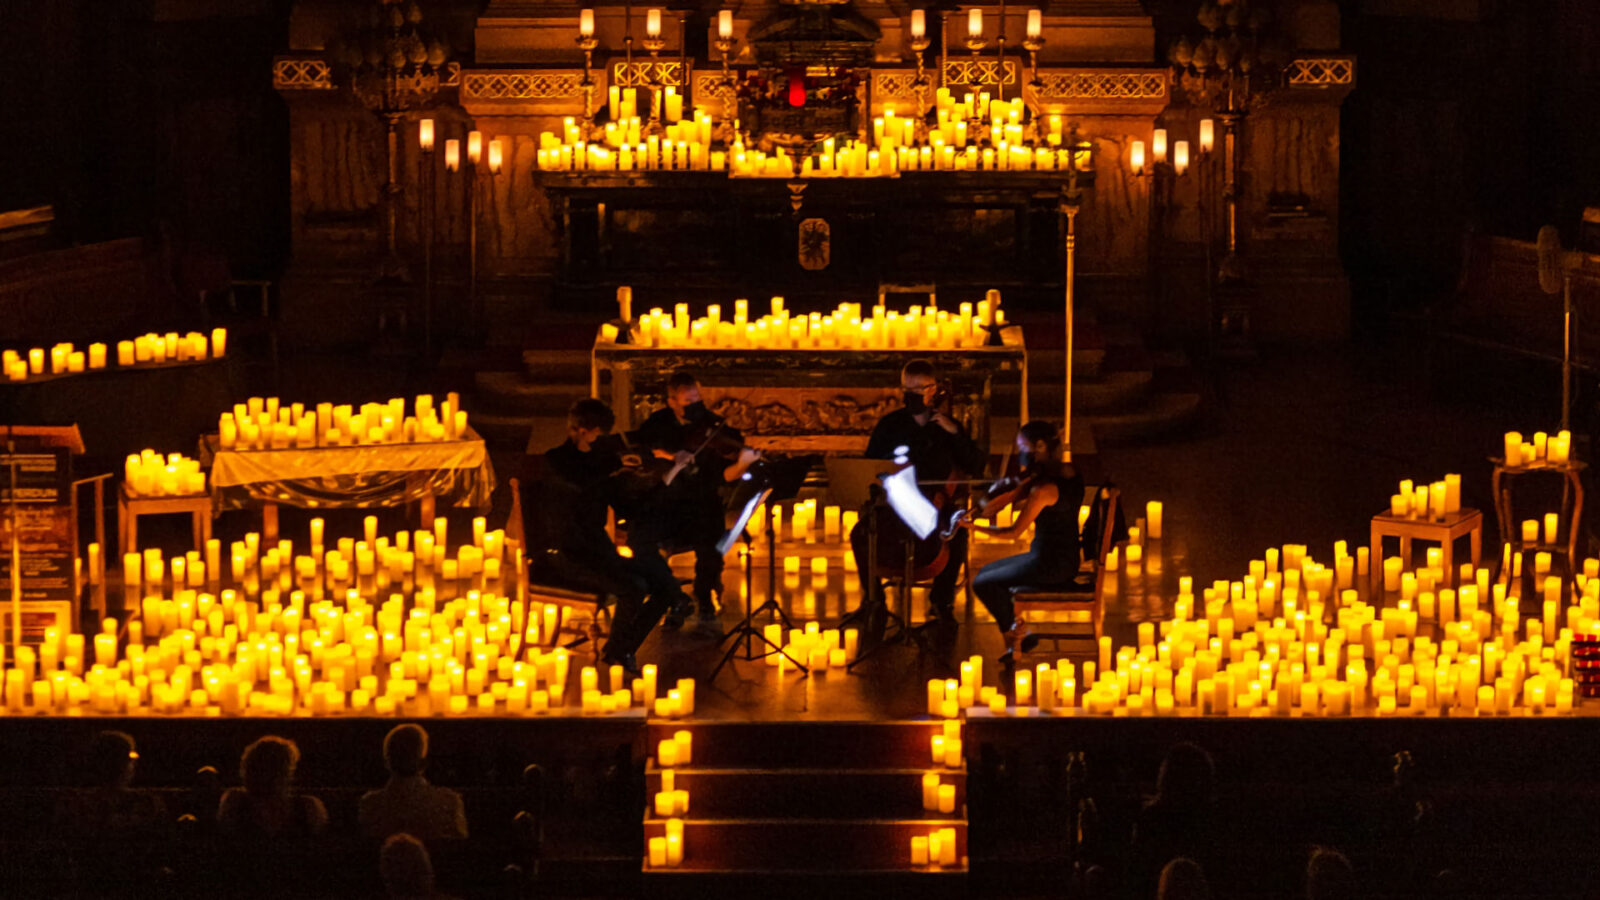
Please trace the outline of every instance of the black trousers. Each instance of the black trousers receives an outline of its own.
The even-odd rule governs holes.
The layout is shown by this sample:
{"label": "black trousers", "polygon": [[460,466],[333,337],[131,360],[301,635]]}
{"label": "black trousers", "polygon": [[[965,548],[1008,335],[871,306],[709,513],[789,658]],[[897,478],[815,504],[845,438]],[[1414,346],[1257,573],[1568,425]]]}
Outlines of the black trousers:
{"label": "black trousers", "polygon": [[559,587],[612,595],[615,599],[611,636],[606,648],[608,655],[617,656],[635,652],[668,609],[685,597],[666,560],[657,553],[637,553],[632,557],[624,557],[612,550],[608,553],[602,549],[591,553],[549,553],[536,564],[535,577]]}
{"label": "black trousers", "polygon": [[[928,595],[930,605],[948,611],[953,607],[956,587],[967,551],[968,533],[964,530],[958,530],[948,543],[948,561],[943,570],[932,580]],[[862,607],[880,605],[884,602],[883,581],[869,572],[869,527],[864,517],[851,530],[850,539],[862,585]],[[881,515],[894,515],[888,511],[881,511]]]}
{"label": "black trousers", "polygon": [[720,501],[713,495],[678,507],[660,509],[635,525],[630,523],[628,543],[637,558],[654,555],[659,556],[663,549],[673,552],[692,551],[695,557],[693,592],[702,609],[708,609],[713,594],[721,594],[724,557],[715,546],[724,534],[725,518]]}
{"label": "black trousers", "polygon": [[1009,630],[1015,622],[1014,607],[1011,592],[1012,588],[1028,585],[1068,584],[1073,578],[1058,559],[1048,558],[1031,550],[1029,552],[1002,558],[985,565],[974,577],[972,584],[973,592],[996,620],[996,624],[1002,632]]}

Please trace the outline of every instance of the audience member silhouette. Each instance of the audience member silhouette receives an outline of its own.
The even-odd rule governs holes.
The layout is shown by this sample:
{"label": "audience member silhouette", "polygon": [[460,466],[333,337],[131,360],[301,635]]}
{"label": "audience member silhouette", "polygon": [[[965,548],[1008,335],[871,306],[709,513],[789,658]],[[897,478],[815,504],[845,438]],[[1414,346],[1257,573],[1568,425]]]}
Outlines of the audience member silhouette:
{"label": "audience member silhouette", "polygon": [[1217,842],[1214,824],[1214,766],[1211,756],[1199,746],[1185,742],[1171,747],[1163,761],[1158,778],[1156,797],[1140,812],[1135,825],[1131,857],[1130,882],[1134,889],[1134,896],[1149,897],[1154,893],[1162,868],[1172,859],[1183,857],[1198,863],[1204,871],[1212,860],[1211,848]]}
{"label": "audience member silhouette", "polygon": [[1211,900],[1211,892],[1203,870],[1200,865],[1191,859],[1180,857],[1169,861],[1163,868],[1161,872],[1156,896],[1158,900]]}
{"label": "audience member silhouette", "polygon": [[102,731],[91,741],[84,773],[87,785],[64,796],[55,810],[56,825],[62,834],[75,840],[124,839],[153,837],[166,820],[164,805],[156,795],[132,789],[131,785],[137,766],[138,755],[134,739],[122,731]]}
{"label": "audience member silhouette", "polygon": [[1306,871],[1306,900],[1353,900],[1360,895],[1352,866],[1348,858],[1338,851],[1320,847],[1313,850],[1308,861]]}
{"label": "audience member silhouette", "polygon": [[247,747],[241,759],[240,772],[243,788],[230,788],[223,796],[219,805],[218,822],[223,832],[234,836],[270,839],[292,839],[318,835],[326,828],[328,817],[324,805],[316,797],[297,793],[293,787],[294,774],[300,758],[298,747],[292,740],[270,735],[259,739]]}
{"label": "audience member silhouette", "polygon": [[420,726],[408,723],[397,726],[388,733],[383,743],[383,753],[390,777],[385,786],[362,796],[359,803],[359,818],[363,831],[370,836],[379,839],[402,833],[424,841],[443,839],[465,839],[468,835],[467,822],[461,797],[456,791],[432,785],[423,774],[427,761],[429,741],[426,731]]}
{"label": "audience member silhouette", "polygon": [[387,897],[391,900],[445,900],[444,896],[436,893],[434,886],[434,874],[430,855],[424,844],[414,836],[398,832],[388,837],[380,850],[379,867]]}

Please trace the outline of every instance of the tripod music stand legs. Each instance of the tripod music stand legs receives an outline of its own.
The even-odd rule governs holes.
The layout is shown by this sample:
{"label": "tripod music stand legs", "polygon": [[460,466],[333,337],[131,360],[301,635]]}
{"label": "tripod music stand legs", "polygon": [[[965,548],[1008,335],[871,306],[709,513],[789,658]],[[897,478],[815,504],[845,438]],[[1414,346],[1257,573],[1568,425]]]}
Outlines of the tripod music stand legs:
{"label": "tripod music stand legs", "polygon": [[[810,669],[782,647],[769,639],[754,623],[755,616],[767,611],[787,629],[792,625],[776,599],[776,555],[775,532],[777,524],[775,508],[768,529],[769,596],[761,605],[750,608],[749,599],[753,593],[752,556],[748,543],[745,564],[745,592],[747,611],[740,624],[723,638],[730,644],[710,676],[713,681],[728,662],[736,658],[748,661],[762,659],[771,652],[779,653],[808,677]],[[758,653],[755,648],[757,638],[771,649]],[[738,655],[741,641],[744,646],[743,655]]]}
{"label": "tripod music stand legs", "polygon": [[[905,617],[909,615],[912,589],[915,583],[913,577],[914,557],[913,548],[908,540],[905,552],[906,565],[900,590],[903,615],[889,609],[886,596],[882,604],[886,631],[891,624],[895,631],[886,634],[870,649],[858,653],[857,657],[846,664],[846,673],[852,673],[857,665],[870,659],[884,647],[893,644],[914,643],[920,653],[938,659],[923,632],[932,622],[913,627]],[[856,611],[842,621],[840,626],[859,617],[871,617],[877,602],[872,586],[877,580],[877,545],[876,526],[877,506],[868,510],[868,593]]]}

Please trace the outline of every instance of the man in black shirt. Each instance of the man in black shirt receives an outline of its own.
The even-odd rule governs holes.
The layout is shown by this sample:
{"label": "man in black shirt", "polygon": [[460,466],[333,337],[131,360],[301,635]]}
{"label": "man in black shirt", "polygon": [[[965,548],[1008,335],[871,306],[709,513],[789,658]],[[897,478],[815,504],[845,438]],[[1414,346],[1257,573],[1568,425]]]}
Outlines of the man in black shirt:
{"label": "man in black shirt", "polygon": [[[702,440],[712,413],[703,405],[698,380],[688,372],[675,372],[668,380],[664,407],[648,417],[637,432],[637,441],[660,458],[675,460],[667,485],[656,497],[652,507],[629,522],[629,544],[637,556],[658,555],[663,547],[692,549],[695,555],[694,598],[702,628],[715,629],[718,623],[715,596],[721,593],[724,558],[716,546],[727,526],[721,486],[739,480],[759,456],[755,450],[743,447],[731,461],[712,449],[689,445],[692,439]],[[668,626],[680,625],[688,612],[688,603],[668,612]]]}
{"label": "man in black shirt", "polygon": [[622,557],[606,530],[608,509],[630,509],[648,489],[624,469],[620,453],[601,439],[613,429],[614,413],[600,400],[582,399],[573,404],[568,417],[568,440],[543,454],[544,477],[528,480],[522,505],[530,522],[529,539],[536,579],[562,587],[611,595],[617,598],[611,634],[602,658],[636,672],[635,652],[668,607],[688,602],[664,558],[657,553]]}
{"label": "man in black shirt", "polygon": [[[870,436],[865,456],[876,459],[893,459],[902,446],[922,482],[943,481],[954,474],[958,480],[979,477],[987,464],[987,456],[950,415],[948,399],[938,400],[939,386],[933,364],[920,359],[907,362],[901,373],[904,407],[882,416]],[[929,591],[930,615],[953,622],[954,593],[967,547],[967,532],[959,529],[949,542],[949,562],[933,580]],[[882,582],[868,570],[868,527],[864,519],[853,528],[850,537],[862,582],[862,609],[873,610],[883,606]],[[886,508],[881,514],[893,516]]]}

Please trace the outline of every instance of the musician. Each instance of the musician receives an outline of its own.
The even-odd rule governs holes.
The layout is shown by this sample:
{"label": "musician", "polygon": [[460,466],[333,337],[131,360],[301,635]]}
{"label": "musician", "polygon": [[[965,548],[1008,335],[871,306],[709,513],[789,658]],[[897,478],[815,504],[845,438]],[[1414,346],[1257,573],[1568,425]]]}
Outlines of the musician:
{"label": "musician", "polygon": [[[928,495],[938,489],[927,483],[940,482],[952,477],[967,478],[979,475],[986,465],[987,455],[952,417],[948,391],[941,391],[936,371],[930,361],[920,358],[907,363],[901,371],[902,407],[883,416],[873,428],[865,454],[868,458],[892,460],[898,447],[907,447],[907,457]],[[954,623],[953,602],[962,563],[966,556],[967,534],[959,530],[949,543],[949,562],[933,580],[928,595],[930,616],[946,623]],[[875,610],[883,606],[882,582],[868,570],[868,527],[863,517],[851,532],[850,538],[862,580],[862,609]]]}
{"label": "musician", "polygon": [[531,484],[523,504],[535,526],[529,531],[536,575],[563,587],[611,595],[617,598],[611,633],[602,658],[637,674],[636,651],[667,609],[688,601],[665,559],[656,553],[621,556],[606,529],[608,508],[628,511],[652,490],[627,472],[616,444],[608,439],[616,417],[602,401],[586,398],[573,403],[568,415],[568,440],[543,454],[547,477]]}
{"label": "musician", "polygon": [[1036,529],[1028,552],[996,560],[984,566],[973,579],[972,589],[1008,640],[1008,648],[999,660],[1004,666],[1013,662],[1009,639],[1014,629],[1020,630],[1024,652],[1037,644],[1038,637],[1027,634],[1026,623],[1016,623],[1010,591],[1015,587],[1027,585],[1069,585],[1079,573],[1080,545],[1078,514],[1084,492],[1083,479],[1069,463],[1061,462],[1059,433],[1053,424],[1041,420],[1025,424],[1015,438],[1021,474],[1014,484],[996,485],[1004,489],[988,499],[977,515],[990,518],[1008,506],[1017,508],[1016,520],[1008,527],[982,526],[963,518],[961,526],[1005,540],[1017,540],[1031,524]]}
{"label": "musician", "polygon": [[[743,446],[729,459],[713,446],[704,446],[713,428],[721,426],[721,419],[704,406],[699,381],[692,373],[679,371],[668,378],[664,407],[647,418],[637,433],[637,441],[659,458],[674,460],[675,471],[654,507],[629,524],[629,544],[638,555],[658,554],[663,546],[687,547],[695,553],[694,604],[701,627],[714,631],[718,627],[716,597],[721,593],[724,558],[716,546],[726,527],[725,507],[721,492],[723,485],[739,480],[759,457],[758,451]],[[687,600],[666,613],[669,627],[680,626],[690,610]]]}

